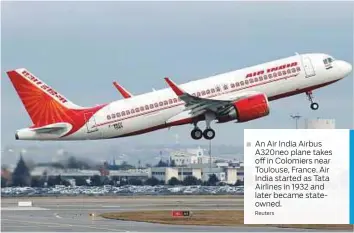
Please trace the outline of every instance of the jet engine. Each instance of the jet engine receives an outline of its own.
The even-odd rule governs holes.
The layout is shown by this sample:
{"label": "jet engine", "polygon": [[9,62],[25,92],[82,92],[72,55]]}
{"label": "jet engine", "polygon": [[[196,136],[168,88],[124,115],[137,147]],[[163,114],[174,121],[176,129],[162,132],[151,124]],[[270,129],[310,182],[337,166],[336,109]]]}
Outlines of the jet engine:
{"label": "jet engine", "polygon": [[263,94],[255,94],[257,95],[250,96],[234,102],[232,107],[229,109],[227,113],[218,117],[217,116],[218,123],[222,123],[227,122],[233,120],[237,120],[237,122],[245,122],[263,117],[269,115],[269,105],[267,97]]}

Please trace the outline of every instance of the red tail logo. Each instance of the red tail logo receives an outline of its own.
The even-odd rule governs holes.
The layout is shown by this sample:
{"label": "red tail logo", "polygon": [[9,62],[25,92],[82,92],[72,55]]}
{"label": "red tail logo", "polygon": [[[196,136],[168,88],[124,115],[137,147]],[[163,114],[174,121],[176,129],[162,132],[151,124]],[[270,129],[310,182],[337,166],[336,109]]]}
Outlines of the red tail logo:
{"label": "red tail logo", "polygon": [[69,134],[76,131],[84,125],[87,119],[84,118],[85,113],[94,113],[106,105],[89,108],[83,108],[74,104],[61,95],[52,88],[36,77],[25,69],[16,69],[18,70],[8,71],[7,73],[26,110],[28,113],[34,125],[33,127],[40,127],[55,123],[63,122],[70,123],[73,127],[69,133]]}

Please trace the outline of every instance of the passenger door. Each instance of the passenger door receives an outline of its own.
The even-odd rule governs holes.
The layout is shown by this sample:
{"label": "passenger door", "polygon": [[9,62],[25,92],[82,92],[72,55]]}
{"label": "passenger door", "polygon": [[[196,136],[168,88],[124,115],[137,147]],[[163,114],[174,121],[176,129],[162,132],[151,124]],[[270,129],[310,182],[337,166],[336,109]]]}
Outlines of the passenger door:
{"label": "passenger door", "polygon": [[311,59],[308,57],[303,57],[302,60],[303,65],[305,73],[305,77],[307,78],[312,77],[316,75]]}

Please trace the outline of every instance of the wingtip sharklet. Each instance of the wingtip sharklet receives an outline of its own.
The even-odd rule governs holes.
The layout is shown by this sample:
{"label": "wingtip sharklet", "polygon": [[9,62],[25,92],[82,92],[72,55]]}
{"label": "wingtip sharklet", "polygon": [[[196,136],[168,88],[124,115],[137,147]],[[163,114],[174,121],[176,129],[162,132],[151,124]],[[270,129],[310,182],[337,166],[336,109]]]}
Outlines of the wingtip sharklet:
{"label": "wingtip sharklet", "polygon": [[180,96],[184,94],[185,92],[174,83],[170,78],[166,77],[164,78],[167,83],[170,87],[175,93],[178,96]]}
{"label": "wingtip sharklet", "polygon": [[124,98],[131,98],[133,95],[122,86],[120,85],[115,81],[114,80],[113,84],[116,88],[122,95]]}

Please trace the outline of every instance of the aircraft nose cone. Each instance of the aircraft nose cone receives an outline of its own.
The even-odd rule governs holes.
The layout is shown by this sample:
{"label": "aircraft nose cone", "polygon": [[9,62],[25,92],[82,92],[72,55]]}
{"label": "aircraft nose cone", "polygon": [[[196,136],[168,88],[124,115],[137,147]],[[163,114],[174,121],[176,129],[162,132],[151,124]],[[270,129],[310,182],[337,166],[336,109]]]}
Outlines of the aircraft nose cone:
{"label": "aircraft nose cone", "polygon": [[345,61],[341,61],[340,66],[340,68],[344,74],[344,76],[346,76],[352,72],[352,65],[349,63]]}

